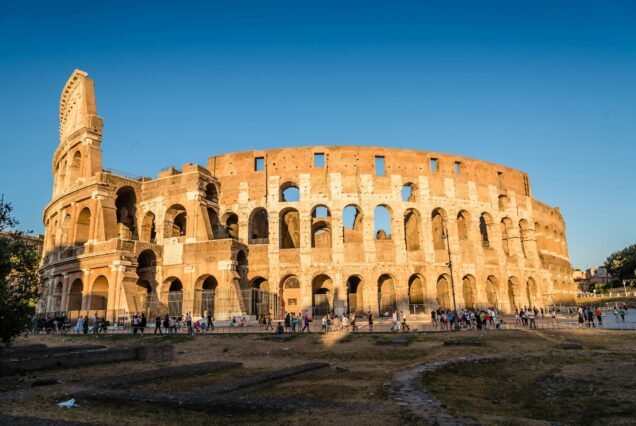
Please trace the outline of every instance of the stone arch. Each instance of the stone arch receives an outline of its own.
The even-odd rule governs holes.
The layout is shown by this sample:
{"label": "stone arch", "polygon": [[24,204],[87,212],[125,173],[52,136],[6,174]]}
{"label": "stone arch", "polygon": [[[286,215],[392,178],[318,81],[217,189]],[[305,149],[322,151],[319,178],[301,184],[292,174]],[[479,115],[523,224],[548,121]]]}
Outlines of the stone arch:
{"label": "stone arch", "polygon": [[450,282],[450,276],[447,274],[443,274],[438,277],[437,282],[436,288],[437,292],[437,303],[443,310],[452,309],[452,296]]}
{"label": "stone arch", "polygon": [[294,182],[290,181],[287,181],[280,186],[280,191],[279,198],[280,202],[295,202],[300,201],[300,193],[298,185]]}
{"label": "stone arch", "polygon": [[471,217],[469,212],[465,210],[461,210],[457,216],[457,224],[458,236],[460,241],[468,241],[470,238],[470,229]]}
{"label": "stone arch", "polygon": [[185,207],[179,204],[174,204],[166,211],[165,220],[165,234],[166,238],[185,236],[187,231],[187,213]]}
{"label": "stone arch", "polygon": [[81,176],[81,171],[82,157],[81,153],[78,149],[74,154],[70,165],[69,176],[69,180],[71,184],[75,183]]}
{"label": "stone arch", "polygon": [[60,241],[62,245],[70,245],[71,241],[70,240],[71,236],[70,234],[72,218],[68,211],[63,217],[61,224],[61,236]]}
{"label": "stone arch", "polygon": [[217,211],[213,207],[208,207],[207,210],[208,220],[210,225],[210,229],[208,233],[208,238],[213,240],[214,239],[220,239],[226,237],[226,231],[225,226],[221,225]]}
{"label": "stone arch", "polygon": [[254,209],[250,215],[248,224],[249,238],[249,244],[267,244],[269,241],[269,222],[268,213],[265,208],[260,207]]}
{"label": "stone arch", "polygon": [[218,203],[218,191],[216,185],[212,183],[208,183],[205,188],[205,193],[204,198],[208,201],[212,202],[213,203]]}
{"label": "stone arch", "polygon": [[513,255],[512,250],[511,240],[512,236],[511,233],[512,225],[512,221],[509,217],[504,217],[501,221],[502,242],[502,246],[505,256],[509,257]]}
{"label": "stone arch", "polygon": [[462,294],[464,302],[464,308],[475,308],[476,284],[474,276],[470,275],[463,276],[462,283]]}
{"label": "stone arch", "polygon": [[485,287],[488,306],[494,308],[498,308],[498,297],[497,293],[498,285],[497,279],[493,276],[489,276],[486,281],[486,287]]}
{"label": "stone arch", "polygon": [[325,274],[320,274],[312,279],[312,304],[314,315],[323,315],[332,310],[334,297],[334,290],[332,278]]}
{"label": "stone arch", "polygon": [[298,210],[291,208],[281,210],[279,218],[280,248],[284,249],[291,248],[300,248],[300,218]]}
{"label": "stone arch", "polygon": [[378,304],[380,316],[387,314],[391,315],[397,308],[396,299],[395,279],[389,274],[382,274],[378,279]]}
{"label": "stone arch", "polygon": [[392,211],[389,206],[381,204],[375,207],[374,212],[374,231],[376,240],[387,240],[391,239]]}
{"label": "stone arch", "polygon": [[311,215],[312,219],[311,226],[312,235],[311,242],[311,248],[330,248],[332,239],[331,215],[329,208],[324,205],[317,205],[312,208]]}
{"label": "stone arch", "polygon": [[293,312],[300,311],[301,307],[301,302],[300,281],[296,275],[287,275],[280,281],[280,290],[281,304],[283,312]]}
{"label": "stone arch", "polygon": [[225,231],[227,236],[230,238],[238,240],[239,238],[239,222],[238,215],[232,212],[227,212],[224,216]]}
{"label": "stone arch", "polygon": [[362,277],[358,275],[352,275],[348,277],[346,284],[347,286],[347,308],[349,312],[364,312],[364,303],[363,284]]}
{"label": "stone arch", "polygon": [[157,262],[156,253],[152,250],[148,249],[140,252],[137,258],[137,265],[136,272],[138,279],[135,300],[137,311],[145,311],[149,314],[159,308],[157,293],[156,270]]}
{"label": "stone arch", "polygon": [[83,208],[78,216],[76,223],[75,236],[75,245],[81,245],[87,242],[90,238],[91,212],[89,207]]}
{"label": "stone arch", "polygon": [[355,242],[363,242],[363,220],[362,211],[360,207],[354,204],[349,204],[343,210],[343,235],[344,243]]}
{"label": "stone arch", "polygon": [[70,287],[68,296],[67,309],[69,312],[74,311],[80,311],[82,308],[82,302],[84,287],[83,282],[80,278],[76,278],[72,283]]}
{"label": "stone arch", "polygon": [[511,276],[508,280],[508,287],[509,307],[509,311],[512,312],[516,309],[522,308],[522,304],[520,299],[521,295],[520,282],[517,277]]}
{"label": "stone arch", "polygon": [[115,207],[116,205],[116,215],[118,227],[119,238],[124,239],[133,240],[137,239],[136,209],[137,199],[134,189],[130,186],[124,186],[119,188],[116,194]]}
{"label": "stone arch", "polygon": [[[408,295],[409,305],[414,306],[418,306],[423,307],[425,300],[425,281],[424,277],[420,274],[414,274],[410,276],[408,283]],[[421,308],[416,310],[421,311]]]}
{"label": "stone arch", "polygon": [[61,282],[56,282],[58,283],[54,285],[52,295],[53,300],[53,304],[52,311],[55,312],[59,312],[63,310],[61,305],[62,301],[63,289],[63,283]]}
{"label": "stone arch", "polygon": [[266,292],[270,291],[268,279],[261,276],[256,276],[258,277],[254,277],[251,281],[251,288],[258,289]]}
{"label": "stone arch", "polygon": [[96,312],[98,316],[105,316],[108,304],[108,300],[109,284],[108,279],[103,275],[99,275],[93,282],[88,298],[87,310]]}
{"label": "stone arch", "polygon": [[446,249],[446,245],[445,241],[447,232],[445,224],[447,218],[447,214],[443,208],[437,208],[432,211],[431,217],[432,221],[433,245],[435,250],[441,250]]}
{"label": "stone arch", "polygon": [[415,209],[409,209],[405,211],[404,218],[404,230],[406,250],[410,251],[421,250],[420,235],[420,216],[419,212]]}
{"label": "stone arch", "polygon": [[416,202],[417,200],[417,187],[414,183],[410,182],[405,184],[402,187],[401,193],[402,201],[405,202]]}
{"label": "stone arch", "polygon": [[141,240],[145,242],[156,243],[156,227],[155,214],[149,210],[144,216],[142,221],[141,232]]}
{"label": "stone arch", "polygon": [[482,247],[486,248],[490,248],[490,232],[493,221],[492,216],[488,213],[484,212],[480,215],[480,219],[479,226],[481,239]]}
{"label": "stone arch", "polygon": [[199,277],[195,283],[195,312],[203,318],[210,314],[214,319],[216,298],[218,287],[218,281],[213,275],[205,274]]}
{"label": "stone arch", "polygon": [[170,317],[181,317],[183,310],[183,285],[180,279],[176,277],[172,276],[164,280],[163,288],[167,288],[167,299],[168,313]]}

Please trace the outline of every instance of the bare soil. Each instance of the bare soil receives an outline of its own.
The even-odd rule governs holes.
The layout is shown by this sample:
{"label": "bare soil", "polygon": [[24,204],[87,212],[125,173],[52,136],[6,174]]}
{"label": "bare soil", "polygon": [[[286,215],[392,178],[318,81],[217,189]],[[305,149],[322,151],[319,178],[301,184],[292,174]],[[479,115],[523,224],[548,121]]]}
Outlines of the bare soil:
{"label": "bare soil", "polygon": [[[115,345],[136,343],[151,344],[173,342],[177,355],[174,361],[151,363],[138,361],[42,372],[19,377],[4,388],[0,380],[0,413],[11,416],[23,416],[97,424],[138,425],[207,424],[297,424],[328,425],[356,423],[374,424],[421,424],[406,407],[395,403],[384,392],[383,385],[397,372],[423,363],[479,355],[498,354],[502,355],[545,354],[525,360],[495,361],[443,369],[423,380],[453,413],[475,417],[484,423],[510,423],[527,421],[596,422],[607,419],[606,423],[636,422],[635,390],[636,332],[602,330],[556,330],[552,331],[505,331],[411,334],[407,345],[378,344],[395,338],[394,334],[321,334],[303,335],[288,341],[269,340],[260,335],[219,335],[188,337],[82,336],[35,336],[16,344],[42,343],[52,346],[79,344]],[[122,387],[131,392],[188,392],[310,362],[328,362],[329,367],[239,390],[226,395],[246,404],[243,411],[210,411],[136,402],[104,402],[76,397],[81,407],[68,410],[58,409],[57,403],[81,394],[85,390],[98,385],[99,380],[165,367],[183,366],[214,361],[241,362],[243,367]],[[286,410],[263,411],[255,409],[250,402],[257,399],[287,402]],[[58,378],[63,384],[31,388],[33,380]],[[562,347],[565,341],[577,342],[581,349],[567,350]]]}

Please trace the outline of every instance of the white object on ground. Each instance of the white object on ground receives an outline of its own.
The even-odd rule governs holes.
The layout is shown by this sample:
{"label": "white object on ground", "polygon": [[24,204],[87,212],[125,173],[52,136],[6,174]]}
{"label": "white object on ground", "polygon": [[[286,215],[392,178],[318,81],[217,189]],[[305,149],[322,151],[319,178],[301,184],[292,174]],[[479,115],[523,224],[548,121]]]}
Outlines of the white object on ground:
{"label": "white object on ground", "polygon": [[67,409],[72,408],[79,407],[78,403],[77,405],[74,398],[69,400],[65,401],[58,404],[58,407]]}

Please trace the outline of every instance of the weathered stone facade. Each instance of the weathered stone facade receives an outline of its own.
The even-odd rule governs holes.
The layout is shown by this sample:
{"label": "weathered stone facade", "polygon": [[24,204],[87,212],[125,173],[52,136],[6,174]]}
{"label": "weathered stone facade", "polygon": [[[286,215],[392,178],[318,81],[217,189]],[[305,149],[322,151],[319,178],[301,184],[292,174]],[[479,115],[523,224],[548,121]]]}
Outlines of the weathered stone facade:
{"label": "weathered stone facade", "polygon": [[161,171],[156,179],[126,177],[102,169],[101,154],[102,120],[97,114],[92,80],[83,71],[75,71],[64,88],[60,108],[60,144],[53,158],[54,188],[52,201],[44,208],[45,254],[41,271],[46,283],[39,311],[103,312],[109,319],[139,311],[201,314],[211,309],[217,318],[304,309],[384,313],[395,309],[421,313],[439,305],[452,308],[453,287],[457,306],[497,306],[505,312],[524,305],[542,306],[573,301],[575,293],[565,236],[565,224],[558,208],[552,208],[532,198],[527,174],[503,166],[452,155],[410,150],[350,146],[297,148],[243,152],[211,157],[206,167],[190,164]]}

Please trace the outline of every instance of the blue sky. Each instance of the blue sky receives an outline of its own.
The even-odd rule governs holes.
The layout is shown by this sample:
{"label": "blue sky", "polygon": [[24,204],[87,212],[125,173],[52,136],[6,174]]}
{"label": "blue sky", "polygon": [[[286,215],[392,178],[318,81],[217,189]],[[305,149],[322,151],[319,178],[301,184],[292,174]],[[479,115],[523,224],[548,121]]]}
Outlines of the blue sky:
{"label": "blue sky", "polygon": [[636,3],[632,1],[464,1],[344,1],[88,2],[0,1],[0,192],[12,203],[23,227],[42,232],[41,211],[52,195],[51,157],[58,143],[58,104],[62,86],[74,68],[84,69],[96,82],[98,112],[105,120],[103,147],[105,167],[153,177],[162,167],[191,162],[205,163],[208,156],[238,150],[311,145],[372,145],[440,151],[492,161],[526,171],[530,175],[533,194],[542,201],[562,208],[573,266],[588,267],[603,261],[610,252],[636,242],[634,216],[636,209]]}

